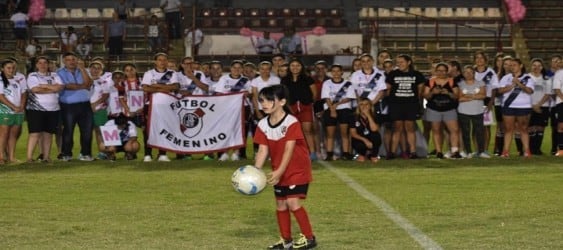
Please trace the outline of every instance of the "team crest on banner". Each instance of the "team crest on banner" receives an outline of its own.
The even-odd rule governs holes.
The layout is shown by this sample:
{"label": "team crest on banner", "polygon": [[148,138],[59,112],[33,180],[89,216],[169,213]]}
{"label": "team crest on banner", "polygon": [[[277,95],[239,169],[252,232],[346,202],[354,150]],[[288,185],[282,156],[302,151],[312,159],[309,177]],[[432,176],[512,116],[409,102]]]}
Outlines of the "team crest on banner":
{"label": "team crest on banner", "polygon": [[151,147],[179,153],[206,153],[227,150],[244,146],[243,135],[243,109],[244,93],[213,96],[189,96],[181,98],[172,95],[160,93],[154,93],[151,98],[149,121],[147,129],[149,133],[148,144]]}
{"label": "team crest on banner", "polygon": [[180,125],[180,129],[186,137],[191,138],[198,135],[201,131],[203,127],[203,119],[205,112],[201,108],[189,110],[182,107],[178,113]]}

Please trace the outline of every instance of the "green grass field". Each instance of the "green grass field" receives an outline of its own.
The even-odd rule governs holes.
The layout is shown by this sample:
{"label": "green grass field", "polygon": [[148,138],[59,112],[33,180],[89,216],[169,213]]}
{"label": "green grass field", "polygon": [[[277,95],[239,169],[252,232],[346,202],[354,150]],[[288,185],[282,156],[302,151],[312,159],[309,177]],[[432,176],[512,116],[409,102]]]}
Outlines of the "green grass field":
{"label": "green grass field", "polygon": [[[236,193],[230,185],[230,175],[239,166],[253,163],[249,161],[223,163],[199,160],[164,163],[117,160],[113,163],[105,161],[83,162],[79,161],[12,165],[0,166],[0,249],[261,249],[278,240],[278,231],[275,219],[275,204],[271,186],[259,195],[248,197]],[[398,213],[444,249],[563,249],[563,200],[560,193],[563,189],[563,162],[561,158],[543,156],[534,158],[443,160],[434,159],[381,161],[378,165],[339,161],[329,163],[341,174],[345,174],[372,194],[384,200]],[[318,249],[421,249],[420,245],[384,212],[341,180],[335,172],[319,163],[314,163],[314,177],[305,206],[308,210],[319,245]],[[23,156],[25,142],[20,140],[20,160]],[[298,227],[294,224],[294,234],[298,234]]]}

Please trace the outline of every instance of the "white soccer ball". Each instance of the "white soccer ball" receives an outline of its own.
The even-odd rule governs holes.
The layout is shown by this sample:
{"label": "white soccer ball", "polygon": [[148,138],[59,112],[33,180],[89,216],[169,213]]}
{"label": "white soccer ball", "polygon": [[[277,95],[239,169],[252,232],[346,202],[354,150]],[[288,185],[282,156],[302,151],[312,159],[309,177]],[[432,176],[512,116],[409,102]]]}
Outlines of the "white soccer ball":
{"label": "white soccer ball", "polygon": [[251,165],[247,165],[239,168],[234,172],[231,179],[234,189],[240,193],[246,195],[253,195],[257,194],[262,191],[265,187],[267,183],[267,178],[265,174],[262,170],[255,167]]}

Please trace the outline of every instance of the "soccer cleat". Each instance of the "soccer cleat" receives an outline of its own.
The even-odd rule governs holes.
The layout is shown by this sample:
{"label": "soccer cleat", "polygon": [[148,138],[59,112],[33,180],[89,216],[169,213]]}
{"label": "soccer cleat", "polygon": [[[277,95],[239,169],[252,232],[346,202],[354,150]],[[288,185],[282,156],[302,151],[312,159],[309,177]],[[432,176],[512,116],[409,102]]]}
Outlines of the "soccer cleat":
{"label": "soccer cleat", "polygon": [[160,155],[157,160],[160,162],[170,162],[170,160],[167,155]]}
{"label": "soccer cleat", "polygon": [[90,155],[86,155],[82,156],[82,154],[79,158],[80,161],[94,161],[94,157],[93,159]]}
{"label": "soccer cleat", "polygon": [[208,155],[205,155],[203,158],[203,160],[208,161],[209,160],[213,160],[213,157]]}
{"label": "soccer cleat", "polygon": [[280,240],[274,244],[267,247],[269,248],[266,249],[294,249],[292,248],[293,244],[293,241],[291,240],[287,240],[287,241],[282,238],[280,238]]}
{"label": "soccer cleat", "polygon": [[302,234],[300,234],[300,238],[293,244],[293,249],[312,249],[316,247],[317,245],[315,237],[311,238],[313,239],[308,239]]}
{"label": "soccer cleat", "polygon": [[219,159],[217,160],[220,161],[228,161],[229,159],[229,157],[227,153],[223,153]]}
{"label": "soccer cleat", "polygon": [[143,159],[144,162],[151,162],[152,161],[152,157],[149,155],[145,155]]}

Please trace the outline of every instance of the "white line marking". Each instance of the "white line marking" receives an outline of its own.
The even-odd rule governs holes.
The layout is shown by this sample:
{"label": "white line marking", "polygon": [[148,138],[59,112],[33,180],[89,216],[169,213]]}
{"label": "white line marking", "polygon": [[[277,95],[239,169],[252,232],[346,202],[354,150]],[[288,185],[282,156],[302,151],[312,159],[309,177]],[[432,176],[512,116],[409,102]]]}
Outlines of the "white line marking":
{"label": "white line marking", "polygon": [[341,180],[363,197],[368,200],[377,207],[391,220],[397,225],[408,233],[410,237],[417,241],[419,245],[425,249],[432,250],[441,250],[442,248],[440,245],[425,234],[395,210],[385,201],[366,189],[352,178],[325,161],[317,161],[322,165],[337,176]]}

